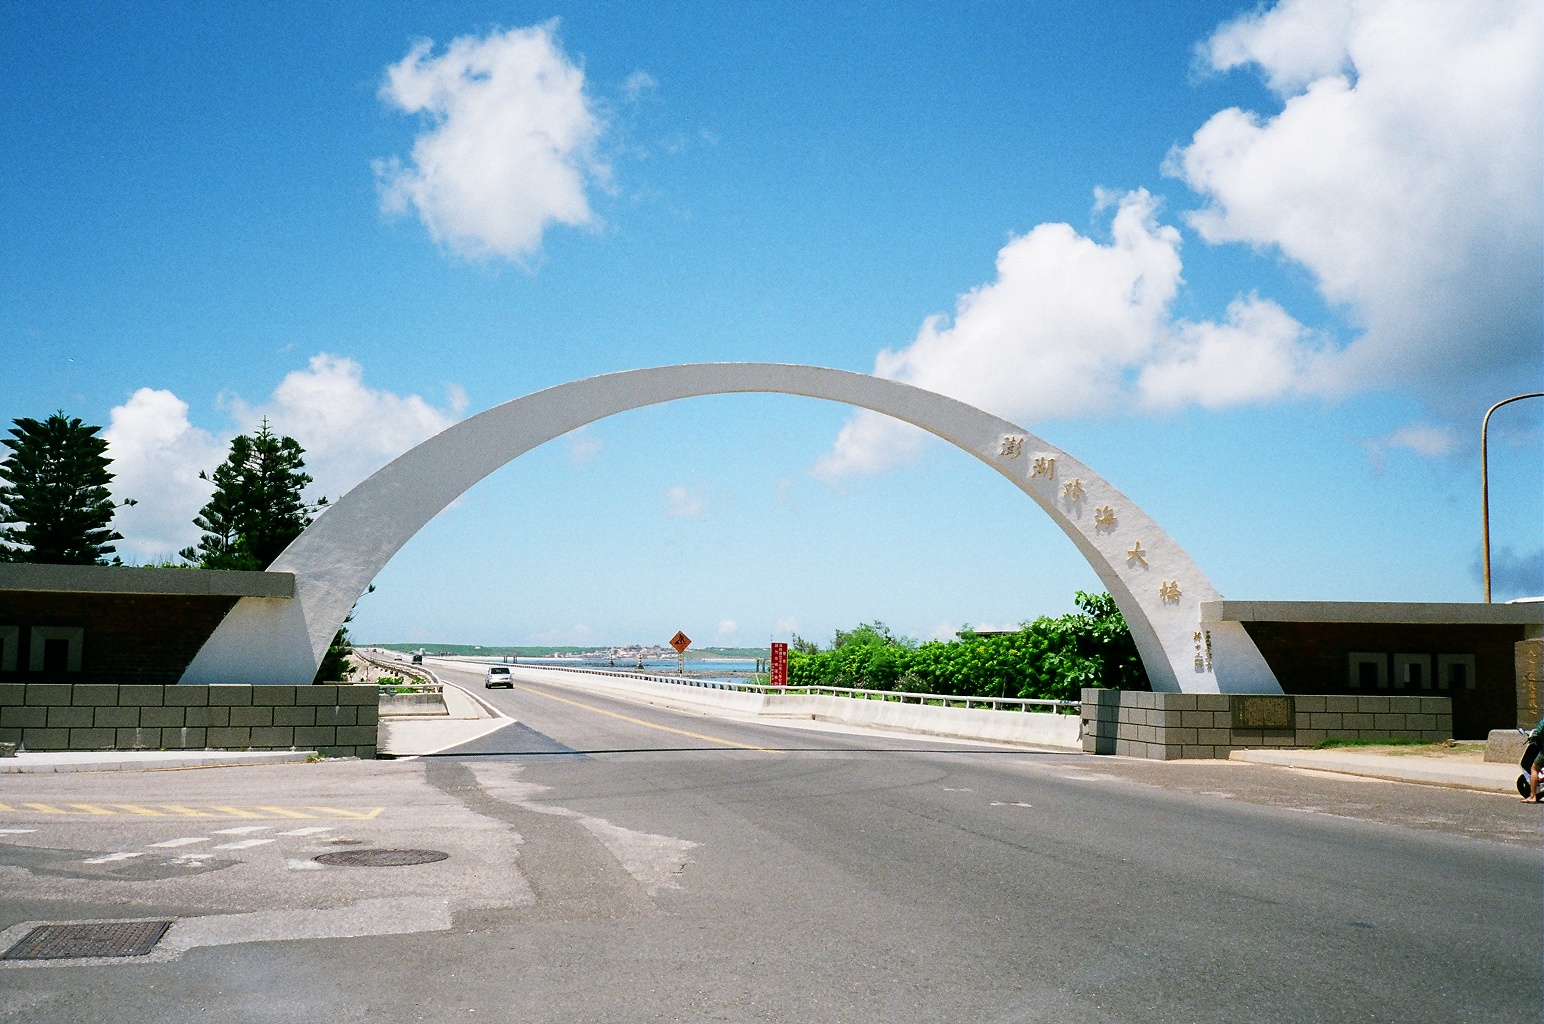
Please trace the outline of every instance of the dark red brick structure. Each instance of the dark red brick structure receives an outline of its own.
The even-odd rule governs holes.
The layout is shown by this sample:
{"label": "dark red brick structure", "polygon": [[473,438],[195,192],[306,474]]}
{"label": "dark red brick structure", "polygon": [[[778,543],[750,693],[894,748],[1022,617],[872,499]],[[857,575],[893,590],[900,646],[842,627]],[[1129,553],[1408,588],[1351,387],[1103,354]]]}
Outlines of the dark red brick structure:
{"label": "dark red brick structure", "polygon": [[0,564],[0,682],[83,682],[121,684],[175,684],[206,639],[240,596],[293,599],[294,583],[292,574],[121,567]]}
{"label": "dark red brick structure", "polygon": [[1382,695],[1451,698],[1454,739],[1485,739],[1490,729],[1516,727],[1517,690],[1515,660],[1515,643],[1539,635],[1544,625],[1544,605],[1323,602],[1260,602],[1219,601],[1202,603],[1203,620],[1240,622],[1262,653],[1286,693],[1297,695]]}

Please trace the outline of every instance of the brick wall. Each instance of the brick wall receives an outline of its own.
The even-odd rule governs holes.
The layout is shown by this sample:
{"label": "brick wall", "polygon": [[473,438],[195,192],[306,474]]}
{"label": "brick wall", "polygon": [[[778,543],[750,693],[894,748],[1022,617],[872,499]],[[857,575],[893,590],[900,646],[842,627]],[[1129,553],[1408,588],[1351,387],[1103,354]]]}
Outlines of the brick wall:
{"label": "brick wall", "polygon": [[149,684],[0,683],[0,742],[15,742],[28,751],[161,749],[314,750],[325,756],[376,757],[378,687],[374,686],[324,685],[307,686],[243,685],[188,686]]}
{"label": "brick wall", "polygon": [[[1115,754],[1164,760],[1183,758],[1226,758],[1232,749],[1271,747],[1310,747],[1329,737],[1379,739],[1403,737],[1437,740],[1452,738],[1452,703],[1450,698],[1367,694],[1260,697],[1249,695],[1170,693],[1086,689],[1082,691],[1083,748],[1086,753]],[[1265,722],[1277,728],[1249,728]]]}
{"label": "brick wall", "polygon": [[1514,644],[1524,638],[1525,626],[1514,624],[1419,624],[1248,621],[1243,623],[1287,694],[1367,694],[1367,690],[1349,686],[1348,654],[1355,652],[1390,654],[1430,654],[1433,667],[1439,654],[1472,654],[1476,657],[1475,689],[1436,690],[1429,688],[1401,692],[1397,678],[1389,678],[1389,690],[1379,689],[1379,695],[1442,696],[1452,699],[1453,736],[1462,739],[1485,739],[1490,729],[1514,727],[1515,691]]}
{"label": "brick wall", "polygon": [[[20,627],[17,672],[0,672],[0,682],[73,681],[175,684],[200,647],[235,603],[237,597],[146,594],[120,594],[0,591],[0,625]],[[45,675],[27,671],[32,626],[83,627],[81,672]]]}

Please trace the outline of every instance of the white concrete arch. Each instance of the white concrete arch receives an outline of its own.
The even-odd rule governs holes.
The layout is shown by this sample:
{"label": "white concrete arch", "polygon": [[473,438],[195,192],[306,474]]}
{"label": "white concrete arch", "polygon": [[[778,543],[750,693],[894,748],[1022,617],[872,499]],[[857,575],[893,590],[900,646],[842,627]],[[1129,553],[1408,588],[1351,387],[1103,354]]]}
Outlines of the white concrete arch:
{"label": "white concrete arch", "polygon": [[1155,690],[1196,692],[1282,692],[1255,644],[1238,623],[1200,623],[1199,603],[1221,597],[1188,555],[1137,506],[1080,461],[1008,421],[953,399],[903,383],[854,372],[810,366],[761,363],[709,363],[633,370],[578,380],[512,400],[456,424],[395,459],[334,503],[268,567],[296,576],[296,599],[241,598],[198,653],[180,680],[185,683],[245,682],[307,684],[350,607],[390,558],[433,517],[486,475],[547,441],[613,414],[683,398],[733,393],[782,393],[845,403],[907,421],[965,450],[998,471],[1037,503],[1076,545],[1113,596],[1129,625]]}

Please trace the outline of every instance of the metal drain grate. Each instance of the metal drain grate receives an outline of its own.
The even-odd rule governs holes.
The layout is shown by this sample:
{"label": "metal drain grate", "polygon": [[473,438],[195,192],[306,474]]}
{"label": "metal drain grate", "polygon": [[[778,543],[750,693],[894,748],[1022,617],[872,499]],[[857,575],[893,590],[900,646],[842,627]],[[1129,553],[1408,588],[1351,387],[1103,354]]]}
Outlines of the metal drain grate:
{"label": "metal drain grate", "polygon": [[142,956],[148,954],[162,938],[172,922],[162,921],[123,921],[57,925],[43,925],[35,928],[2,955],[1,960],[35,960]]}
{"label": "metal drain grate", "polygon": [[448,854],[440,851],[424,850],[363,849],[342,851],[320,855],[314,859],[321,864],[337,866],[383,867],[416,865],[442,861],[448,858]]}

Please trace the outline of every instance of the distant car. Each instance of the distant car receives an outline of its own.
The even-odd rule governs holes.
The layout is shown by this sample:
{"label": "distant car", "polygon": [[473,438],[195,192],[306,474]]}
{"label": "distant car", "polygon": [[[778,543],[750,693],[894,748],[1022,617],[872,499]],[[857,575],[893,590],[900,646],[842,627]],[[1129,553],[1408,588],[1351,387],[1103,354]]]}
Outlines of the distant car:
{"label": "distant car", "polygon": [[512,689],[513,685],[512,675],[508,666],[500,665],[494,665],[487,668],[485,679],[485,688],[503,687]]}
{"label": "distant car", "polygon": [[414,653],[411,658],[411,664],[422,664],[423,660],[423,655],[420,653]]}

